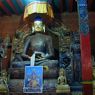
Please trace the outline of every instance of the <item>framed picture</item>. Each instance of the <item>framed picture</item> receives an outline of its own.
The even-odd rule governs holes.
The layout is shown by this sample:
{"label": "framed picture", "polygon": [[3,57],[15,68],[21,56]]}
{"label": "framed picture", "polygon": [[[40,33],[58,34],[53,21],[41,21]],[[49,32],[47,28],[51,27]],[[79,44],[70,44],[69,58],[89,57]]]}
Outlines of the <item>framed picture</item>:
{"label": "framed picture", "polygon": [[26,66],[25,68],[25,72],[24,83],[23,92],[26,93],[42,93],[43,91],[43,67],[41,66]]}

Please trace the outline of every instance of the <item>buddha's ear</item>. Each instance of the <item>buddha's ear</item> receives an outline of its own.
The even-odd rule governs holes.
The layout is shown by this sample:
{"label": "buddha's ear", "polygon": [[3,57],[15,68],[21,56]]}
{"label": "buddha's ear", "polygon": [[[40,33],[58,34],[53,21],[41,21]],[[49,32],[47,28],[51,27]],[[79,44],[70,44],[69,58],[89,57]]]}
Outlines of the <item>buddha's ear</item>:
{"label": "buddha's ear", "polygon": [[32,33],[36,32],[34,30],[34,26],[32,26]]}
{"label": "buddha's ear", "polygon": [[45,25],[43,25],[43,30],[45,33]]}

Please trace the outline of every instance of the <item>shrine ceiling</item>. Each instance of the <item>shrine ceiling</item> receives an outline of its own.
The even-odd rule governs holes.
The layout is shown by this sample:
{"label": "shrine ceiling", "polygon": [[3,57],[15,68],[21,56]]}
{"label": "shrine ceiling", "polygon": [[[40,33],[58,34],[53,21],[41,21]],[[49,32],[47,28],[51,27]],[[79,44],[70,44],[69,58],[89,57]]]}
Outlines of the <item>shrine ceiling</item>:
{"label": "shrine ceiling", "polygon": [[[14,14],[18,15],[23,14],[24,10],[25,3],[24,0],[0,0],[0,16],[5,15],[10,15]],[[53,8],[55,13],[57,13],[61,10],[63,12],[76,12],[77,10],[77,4],[75,0],[52,0],[53,4],[52,2],[52,6]],[[88,7],[89,11],[95,11],[95,0],[88,0]]]}

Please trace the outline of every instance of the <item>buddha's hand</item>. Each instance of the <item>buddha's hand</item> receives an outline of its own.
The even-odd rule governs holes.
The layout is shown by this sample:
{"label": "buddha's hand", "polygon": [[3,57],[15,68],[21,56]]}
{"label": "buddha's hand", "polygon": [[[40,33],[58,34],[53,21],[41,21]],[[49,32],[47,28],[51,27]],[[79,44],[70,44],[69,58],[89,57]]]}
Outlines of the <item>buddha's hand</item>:
{"label": "buddha's hand", "polygon": [[26,58],[31,59],[31,56],[24,54],[21,55]]}
{"label": "buddha's hand", "polygon": [[35,52],[36,58],[36,60],[41,60],[45,59],[45,54],[41,52]]}

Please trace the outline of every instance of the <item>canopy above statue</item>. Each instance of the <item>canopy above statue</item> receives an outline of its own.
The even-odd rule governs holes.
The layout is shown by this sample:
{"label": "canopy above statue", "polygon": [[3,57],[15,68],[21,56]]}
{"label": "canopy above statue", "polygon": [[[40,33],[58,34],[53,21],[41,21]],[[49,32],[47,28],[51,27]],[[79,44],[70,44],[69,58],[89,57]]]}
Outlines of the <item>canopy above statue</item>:
{"label": "canopy above statue", "polygon": [[52,0],[23,0],[23,1],[25,5],[26,6],[31,3],[38,2],[42,2],[42,3],[46,2],[50,4]]}
{"label": "canopy above statue", "polygon": [[47,0],[25,0],[26,2],[25,10],[24,15],[24,20],[27,21],[34,21],[34,19],[37,15],[38,16],[42,17],[44,22],[47,23],[51,21],[53,17],[54,17],[52,8],[50,4],[49,3],[50,0],[49,1]]}

